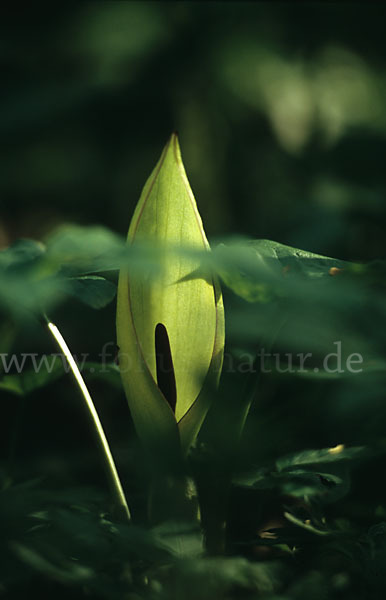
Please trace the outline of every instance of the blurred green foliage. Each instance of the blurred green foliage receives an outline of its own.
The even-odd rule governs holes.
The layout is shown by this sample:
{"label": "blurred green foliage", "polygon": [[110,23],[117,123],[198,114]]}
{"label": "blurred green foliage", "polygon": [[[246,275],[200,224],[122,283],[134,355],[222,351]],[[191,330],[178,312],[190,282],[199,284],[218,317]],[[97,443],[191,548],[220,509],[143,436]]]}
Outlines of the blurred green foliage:
{"label": "blurred green foliage", "polygon": [[385,8],[382,3],[180,2],[101,2],[64,5],[44,13],[28,7],[21,13],[11,9],[0,25],[2,49],[2,88],[0,124],[2,154],[0,183],[2,244],[21,236],[39,237],[61,221],[102,223],[124,234],[144,181],[171,131],[178,129],[185,163],[209,235],[237,231],[255,238],[267,238],[344,259],[374,258],[383,255],[386,180],[382,156],[386,153],[385,55],[384,30]]}

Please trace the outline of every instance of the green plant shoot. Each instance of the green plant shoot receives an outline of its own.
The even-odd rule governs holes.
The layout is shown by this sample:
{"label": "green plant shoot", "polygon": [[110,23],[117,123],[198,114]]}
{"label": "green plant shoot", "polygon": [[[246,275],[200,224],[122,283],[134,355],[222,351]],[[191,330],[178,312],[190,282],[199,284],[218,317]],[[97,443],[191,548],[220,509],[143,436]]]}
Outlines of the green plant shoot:
{"label": "green plant shoot", "polygon": [[117,304],[117,335],[121,376],[136,429],[145,447],[153,452],[186,452],[196,437],[209,407],[211,393],[218,382],[222,364],[224,343],[224,312],[220,287],[215,277],[198,277],[201,253],[210,250],[193,194],[188,181],[182,161],[177,137],[174,133],[165,147],[160,159],[145,185],[131,222],[128,234],[128,245],[148,244],[157,249],[159,257],[159,275],[156,279],[144,270],[140,276],[128,267],[120,271]]}

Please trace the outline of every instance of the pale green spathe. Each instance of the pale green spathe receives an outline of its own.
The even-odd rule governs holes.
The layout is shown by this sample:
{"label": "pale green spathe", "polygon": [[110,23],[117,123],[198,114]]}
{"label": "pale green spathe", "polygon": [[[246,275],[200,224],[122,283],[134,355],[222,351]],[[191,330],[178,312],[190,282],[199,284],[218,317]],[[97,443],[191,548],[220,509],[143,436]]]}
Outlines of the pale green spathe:
{"label": "pale green spathe", "polygon": [[[217,283],[208,278],[188,277],[199,269],[199,253],[173,252],[169,248],[210,251],[193,195],[186,176],[176,135],[172,135],[144,188],[129,228],[128,244],[146,242],[159,249],[160,263],[160,275],[156,279],[145,271],[136,277],[126,270],[121,270],[118,287],[117,332],[122,378],[135,424],[141,437],[151,438],[163,431],[174,439],[176,425],[190,410],[213,375],[218,376],[221,367],[224,336],[223,309],[220,290]],[[155,347],[155,328],[159,322],[165,326],[168,334],[175,375],[177,397],[175,416],[157,386]],[[196,434],[208,408],[208,401],[201,398],[193,423],[188,428],[190,432],[183,444],[189,443]]]}

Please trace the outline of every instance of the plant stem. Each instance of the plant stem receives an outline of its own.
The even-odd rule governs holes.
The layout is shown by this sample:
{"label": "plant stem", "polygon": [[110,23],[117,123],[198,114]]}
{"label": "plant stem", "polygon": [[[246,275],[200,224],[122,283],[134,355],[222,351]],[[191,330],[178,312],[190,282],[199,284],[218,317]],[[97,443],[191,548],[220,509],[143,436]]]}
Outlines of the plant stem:
{"label": "plant stem", "polygon": [[92,419],[99,444],[103,453],[109,484],[117,506],[124,515],[127,520],[131,521],[131,515],[111,451],[95,406],[85,383],[77,365],[64,339],[56,325],[46,318],[48,328],[64,355],[70,367],[77,384],[80,389]]}

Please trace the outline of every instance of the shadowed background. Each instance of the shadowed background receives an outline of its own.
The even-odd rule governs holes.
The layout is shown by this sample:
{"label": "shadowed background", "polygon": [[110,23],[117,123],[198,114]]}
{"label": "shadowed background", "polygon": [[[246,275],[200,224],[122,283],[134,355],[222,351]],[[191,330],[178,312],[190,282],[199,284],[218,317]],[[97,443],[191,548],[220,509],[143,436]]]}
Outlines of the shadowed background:
{"label": "shadowed background", "polygon": [[[254,238],[265,238],[346,260],[368,260],[385,257],[386,191],[386,80],[385,5],[373,3],[99,2],[64,5],[43,13],[31,8],[6,13],[0,21],[2,89],[0,100],[0,248],[22,236],[40,239],[60,223],[103,224],[124,236],[142,188],[171,132],[178,129],[184,162],[209,238],[236,232]],[[307,383],[296,380],[280,386],[263,385],[261,400],[246,437],[257,457],[298,448],[370,441],[382,427],[384,377],[356,384]],[[4,420],[6,454],[20,459],[28,476],[40,473],[57,481],[95,481],[100,475],[100,464],[76,388],[68,378],[29,397],[21,409],[13,399],[4,403],[9,414]],[[115,340],[114,303],[96,314],[72,301],[56,311],[55,317],[75,354],[86,352],[96,361],[104,344]],[[124,395],[102,383],[89,383],[126,478],[133,482],[126,463],[128,442],[133,436]],[[39,330],[32,327],[19,332],[15,348],[21,352],[56,351]]]}
{"label": "shadowed background", "polygon": [[60,222],[101,223],[123,234],[144,183],[172,130],[178,130],[185,165],[209,235],[237,232],[256,238],[267,238],[348,259],[366,259],[384,256],[386,123],[385,80],[386,46],[384,40],[385,6],[369,3],[300,3],[100,2],[72,4],[44,13],[30,9],[7,14],[0,23],[2,84],[0,107],[1,170],[0,179],[1,214],[0,239],[3,246],[18,236],[40,237]]}

